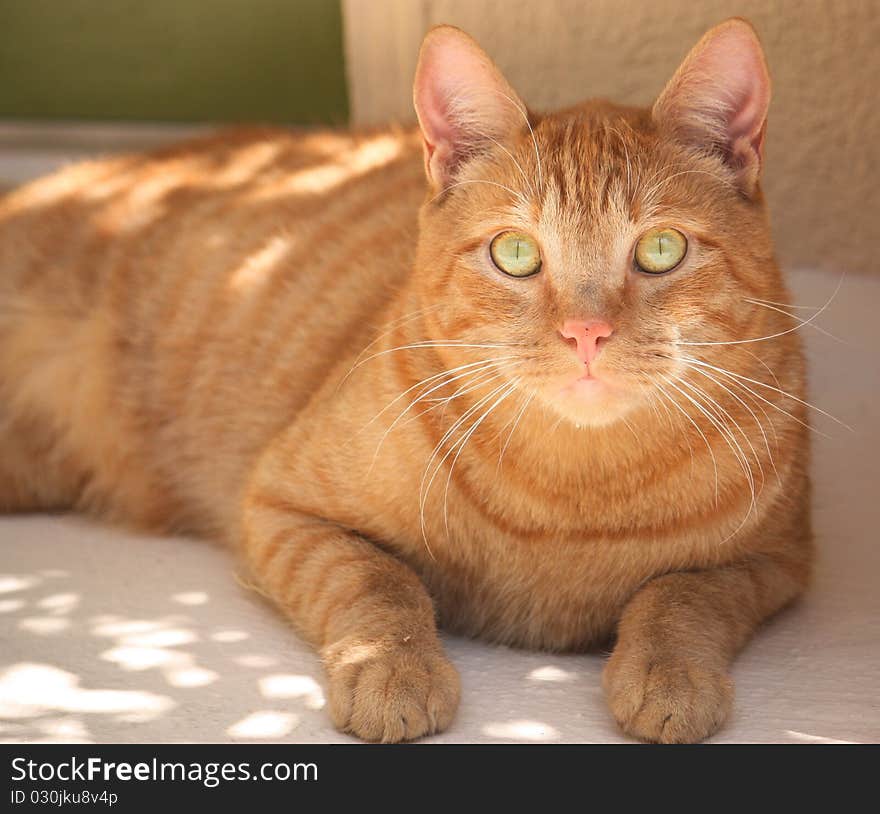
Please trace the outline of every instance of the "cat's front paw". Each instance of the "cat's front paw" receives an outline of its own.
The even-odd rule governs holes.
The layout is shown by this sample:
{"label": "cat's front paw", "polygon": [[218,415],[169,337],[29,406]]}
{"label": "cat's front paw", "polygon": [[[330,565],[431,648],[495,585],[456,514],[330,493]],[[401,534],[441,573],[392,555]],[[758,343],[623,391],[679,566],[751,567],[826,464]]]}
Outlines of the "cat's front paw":
{"label": "cat's front paw", "polygon": [[690,743],[699,742],[715,732],[726,719],[731,707],[734,693],[731,680],[721,672],[702,666],[682,654],[661,650],[649,644],[620,641],[615,649],[603,672],[603,684],[611,712],[625,732],[646,741],[665,743]]}
{"label": "cat's front paw", "polygon": [[426,646],[408,640],[394,643],[378,642],[347,643],[324,655],[329,679],[328,704],[331,717],[336,727],[368,741],[391,743],[413,739],[442,731],[450,724],[459,704],[460,694],[460,680],[456,670],[443,654],[438,642]]}

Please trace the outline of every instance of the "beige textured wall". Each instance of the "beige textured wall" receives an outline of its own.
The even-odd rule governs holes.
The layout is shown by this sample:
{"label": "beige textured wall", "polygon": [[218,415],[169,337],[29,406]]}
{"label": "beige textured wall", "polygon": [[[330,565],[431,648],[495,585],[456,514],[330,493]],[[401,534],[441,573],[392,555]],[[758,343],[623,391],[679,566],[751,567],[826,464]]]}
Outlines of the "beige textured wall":
{"label": "beige textured wall", "polygon": [[421,34],[431,25],[444,22],[460,26],[479,40],[530,106],[539,110],[562,106],[590,96],[603,96],[629,104],[648,104],[657,95],[684,55],[708,27],[732,15],[745,16],[756,25],[766,49],[775,86],[767,142],[765,186],[771,206],[780,258],[785,264],[880,274],[875,237],[880,231],[880,0],[529,0],[343,0],[352,112],[355,122],[412,121],[410,84]]}

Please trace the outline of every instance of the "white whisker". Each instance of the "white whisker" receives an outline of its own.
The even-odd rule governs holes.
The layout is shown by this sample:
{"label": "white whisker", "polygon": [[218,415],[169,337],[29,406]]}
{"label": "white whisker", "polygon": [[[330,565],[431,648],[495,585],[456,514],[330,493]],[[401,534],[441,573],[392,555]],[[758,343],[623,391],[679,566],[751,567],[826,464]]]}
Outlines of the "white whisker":
{"label": "white whisker", "polygon": [[801,321],[794,327],[771,335],[749,339],[738,340],[720,341],[693,342],[689,341],[679,341],[678,345],[695,346],[732,345],[745,344],[772,339],[783,336],[798,330],[808,324],[810,324],[828,308],[838,293],[843,283],[844,274],[841,274],[836,287],[834,291],[825,304],[806,320]]}
{"label": "white whisker", "polygon": [[401,426],[405,426],[429,413],[439,409],[442,420],[449,405],[454,400],[484,387],[491,382],[504,377],[508,371],[494,370],[479,375],[473,381],[463,385],[448,397],[442,398],[430,399],[431,405],[423,410],[409,417]]}
{"label": "white whisker", "polygon": [[755,302],[759,302],[762,304],[779,306],[787,309],[817,310],[822,306],[796,305],[783,302],[766,300],[766,299],[753,298]]}
{"label": "white whisker", "polygon": [[356,362],[373,346],[391,333],[397,328],[409,323],[428,313],[438,310],[443,307],[443,303],[436,303],[435,305],[422,308],[398,318],[387,324],[387,329],[370,342],[361,352],[355,361]]}
{"label": "white whisker", "polygon": [[[741,522],[720,544],[724,544],[733,537],[744,527],[756,506],[756,499],[754,481],[747,458],[738,443],[730,432],[730,439],[722,431],[721,426],[714,421],[711,415],[685,393],[679,390],[685,397],[692,401],[703,414],[708,418],[725,440],[745,473],[750,492],[750,504]],[[678,378],[683,384],[687,384],[683,379]],[[735,450],[733,444],[737,445]],[[669,382],[674,388],[675,385]]]}
{"label": "white whisker", "polygon": [[444,525],[447,538],[449,540],[448,506],[448,493],[454,468],[468,441],[486,418],[505,400],[513,393],[520,380],[516,379],[509,384],[508,389],[502,392],[492,405],[488,408],[484,412],[474,423],[463,436],[458,443],[458,449],[450,465],[444,489],[443,510]]}
{"label": "white whisker", "polygon": [[533,196],[537,195],[529,179],[521,165],[513,155],[507,148],[494,138],[487,134],[483,133],[482,136],[492,142],[508,156],[514,164],[528,187],[530,192]]}
{"label": "white whisker", "polygon": [[626,188],[628,197],[631,196],[631,192],[632,176],[630,155],[628,149],[625,139],[619,131],[611,125],[607,125],[607,129],[615,134],[618,138],[624,150],[625,154],[627,178],[627,183]]}
{"label": "white whisker", "polygon": [[[710,412],[705,406],[664,376],[664,381],[690,402],[712,425],[727,444],[743,470],[750,487],[751,496],[750,514],[755,501],[754,486],[751,477],[751,471],[746,463],[739,456],[744,454],[729,429]],[[675,380],[683,382],[679,377]]]}
{"label": "white whisker", "polygon": [[[708,403],[707,409],[711,409],[713,413],[724,426],[726,431],[734,442],[741,456],[741,464],[745,462],[745,474],[751,488],[754,502],[756,487],[756,482],[751,466],[751,460],[755,459],[761,478],[761,488],[763,488],[764,478],[763,468],[759,457],[749,436],[735,419],[720,403],[704,390],[680,376],[679,381]],[[748,457],[742,447],[736,439],[730,425],[736,427],[752,454],[752,458]]]}
{"label": "white whisker", "polygon": [[521,107],[516,101],[505,94],[496,90],[495,93],[510,102],[521,114],[529,130],[535,153],[537,165],[538,179],[538,183],[539,189],[543,189],[543,182],[542,165],[540,155],[536,138],[526,110]]}
{"label": "white whisker", "polygon": [[422,386],[429,385],[452,374],[453,378],[442,382],[417,398],[410,406],[421,400],[427,395],[468,374],[456,375],[462,371],[482,372],[485,366],[493,366],[515,358],[515,356],[511,355],[465,364],[449,369],[445,369],[438,373],[420,380],[397,396],[377,413],[362,429],[367,428],[376,420],[395,404],[411,392]]}
{"label": "white whisker", "polygon": [[[767,436],[763,426],[752,409],[734,392],[713,375],[699,368],[689,365],[688,368],[708,378],[724,390],[747,410],[753,419],[762,435],[766,451],[771,464],[779,482],[781,482],[780,476],[774,461]],[[772,428],[772,421],[767,413],[763,408],[759,406]],[[778,450],[778,436],[775,441]]]}
{"label": "white whisker", "polygon": [[[716,458],[712,447],[703,431],[686,410],[668,393],[658,384],[655,381],[655,386],[660,394],[670,401],[677,410],[685,417],[698,433],[704,442],[711,458],[713,465],[715,488],[715,504],[717,508],[719,497],[719,478]],[[692,466],[693,464],[693,454],[692,456]]]}
{"label": "white whisker", "polygon": [[434,556],[428,544],[425,517],[425,506],[429,490],[440,468],[455,446],[443,456],[430,478],[426,489],[425,484],[433,463],[447,441],[463,423],[506,387],[508,384],[501,384],[465,411],[441,437],[430,456],[421,480],[419,490],[419,503],[420,523],[423,539],[430,556]]}
{"label": "white whisker", "polygon": [[491,349],[504,349],[508,350],[517,346],[513,344],[470,343],[457,340],[426,340],[392,348],[373,354],[352,367],[341,382],[344,382],[356,369],[374,359],[388,354],[405,350],[440,348],[468,348]]}
{"label": "white whisker", "polygon": [[514,420],[513,425],[499,455],[498,464],[496,468],[496,477],[499,471],[500,472],[502,461],[516,429],[522,417],[536,394],[532,393],[526,398],[522,407]]}
{"label": "white whisker", "polygon": [[[797,402],[819,413],[838,424],[849,431],[854,431],[853,428],[829,413],[779,388],[773,386],[761,381],[753,379],[713,365],[698,359],[683,356],[681,358],[685,361],[711,369],[728,377],[732,377],[738,380],[745,381],[769,389]],[[767,402],[782,412],[781,408],[771,402]],[[785,414],[792,418],[796,418],[787,413]]]}
{"label": "white whisker", "polygon": [[717,174],[704,170],[698,170],[692,169],[682,171],[675,173],[660,181],[643,194],[643,198],[649,202],[658,189],[678,177],[689,174],[702,174],[710,176],[724,185],[731,189],[736,189],[735,185],[728,180]]}
{"label": "white whisker", "polygon": [[[507,360],[515,357],[503,357],[498,360],[490,360],[481,364],[482,366],[461,373],[432,386],[427,391],[420,394],[408,404],[406,408],[396,417],[382,435],[375,449],[369,469],[368,474],[372,471],[383,443],[389,435],[409,411],[418,403],[437,390],[444,388],[456,381],[475,375],[480,376],[490,370],[493,374],[496,368],[503,366]],[[419,382],[399,396],[395,400],[380,411],[369,423],[374,421],[393,404],[413,389],[424,383]],[[447,375],[459,369],[457,368],[439,375]],[[446,404],[457,395],[453,394],[449,399],[444,400]]]}
{"label": "white whisker", "polygon": [[633,436],[635,439],[637,444],[641,444],[641,439],[632,426],[623,416],[621,419],[624,424]]}
{"label": "white whisker", "polygon": [[524,207],[528,207],[528,200],[520,193],[503,184],[497,182],[481,179],[471,179],[456,182],[447,186],[436,195],[430,199],[429,203],[432,203],[447,192],[452,189],[460,186],[479,183],[487,184],[505,190],[518,200]]}
{"label": "white whisker", "polygon": [[[748,298],[744,298],[745,301],[755,305],[769,309],[784,315],[799,323],[799,318],[785,310],[772,304]],[[820,333],[842,344],[848,344],[847,342],[828,331],[817,324],[805,320],[802,325],[808,326]]]}
{"label": "white whisker", "polygon": [[422,308],[398,318],[387,324],[387,329],[380,334],[365,346],[354,361],[353,365],[336,386],[336,392],[340,389],[349,376],[358,365],[362,358],[371,348],[398,328],[415,320],[431,312],[438,310],[444,306],[441,302],[434,305]]}

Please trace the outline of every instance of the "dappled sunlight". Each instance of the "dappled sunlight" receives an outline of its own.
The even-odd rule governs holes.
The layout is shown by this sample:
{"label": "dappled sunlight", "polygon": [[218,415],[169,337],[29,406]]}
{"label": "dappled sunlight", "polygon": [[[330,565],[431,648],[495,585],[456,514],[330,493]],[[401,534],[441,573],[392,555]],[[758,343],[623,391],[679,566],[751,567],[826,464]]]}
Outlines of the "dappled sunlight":
{"label": "dappled sunlight", "polygon": [[[26,192],[25,196],[14,196],[5,203],[11,213],[23,212],[31,208],[51,205],[60,199],[71,198],[92,202],[101,202],[121,192],[130,186],[131,181],[127,173],[109,174],[107,168],[96,164],[80,163],[70,171],[50,174],[23,188]],[[118,161],[117,166],[122,163]]]}
{"label": "dappled sunlight", "polygon": [[543,742],[559,740],[560,736],[557,730],[551,726],[540,722],[527,720],[517,720],[506,722],[498,722],[486,724],[483,728],[484,733],[494,738],[521,741]]}
{"label": "dappled sunlight", "polygon": [[[0,623],[0,740],[16,742],[270,742],[341,742],[353,739],[334,730],[327,713],[327,684],[318,656],[259,595],[241,588],[232,577],[229,553],[208,544],[179,539],[143,538],[72,518],[7,518],[0,521],[2,603]],[[438,742],[556,743],[578,741],[620,742],[623,738],[601,694],[602,655],[564,655],[513,650],[446,635],[443,647],[462,675],[462,706],[449,731],[431,738]],[[792,700],[778,690],[790,677],[750,673],[755,662],[768,660],[756,641],[736,676],[741,710],[713,741],[724,742],[739,738],[821,743],[869,741],[876,727],[868,715],[858,716],[870,700],[857,681],[863,666],[818,661],[828,682],[840,675],[855,688],[832,700],[841,708],[830,712],[830,690],[811,711],[801,687]],[[50,636],[19,625],[32,619],[68,622],[64,631]],[[347,654],[354,665],[378,655],[370,641],[355,641]],[[793,614],[784,618],[781,645],[790,653]],[[814,613],[806,619],[813,626],[820,622]],[[798,675],[807,672],[798,660]]]}
{"label": "dappled sunlight", "polygon": [[353,176],[359,174],[344,164],[334,163],[307,169],[296,173],[294,177],[284,185],[285,192],[312,193],[325,192],[339,185]]}
{"label": "dappled sunlight", "polygon": [[178,646],[194,642],[197,638],[194,633],[180,628],[171,628],[142,634],[130,635],[123,637],[123,642],[135,647],[156,648],[165,648]]}
{"label": "dappled sunlight", "polygon": [[[29,743],[44,743],[83,744],[94,743],[83,721],[79,718],[71,716],[56,718],[45,718],[35,721],[33,725],[36,730],[36,735],[27,739]],[[6,722],[0,725],[0,743],[15,743],[21,739],[17,736],[25,730],[24,726],[16,722]]]}
{"label": "dappled sunlight", "polygon": [[378,646],[375,644],[363,644],[359,645],[346,646],[345,650],[334,660],[341,666],[356,665],[371,658],[378,653]]}
{"label": "dappled sunlight", "polygon": [[793,730],[787,730],[786,734],[798,741],[806,743],[841,744],[849,744],[856,743],[856,741],[844,740],[835,739],[801,732]]}
{"label": "dappled sunlight", "polygon": [[247,654],[235,658],[234,662],[238,665],[245,667],[257,669],[262,669],[272,667],[278,664],[279,658],[260,654]]}
{"label": "dappled sunlight", "polygon": [[229,281],[229,288],[239,292],[250,289],[271,279],[272,272],[278,268],[279,261],[289,254],[294,240],[289,236],[278,235],[272,238],[264,245],[249,256],[245,262],[233,273]]}
{"label": "dappled sunlight", "polygon": [[71,624],[68,619],[55,617],[29,617],[20,620],[18,627],[21,630],[39,635],[52,635],[61,633],[68,629]]}
{"label": "dappled sunlight", "polygon": [[299,718],[296,714],[272,710],[254,712],[231,726],[225,731],[231,738],[254,739],[272,739],[283,738],[292,732],[299,723]]}
{"label": "dappled sunlight", "polygon": [[564,670],[552,665],[548,665],[543,667],[534,669],[528,674],[528,678],[536,681],[559,682],[569,682],[577,679],[577,675],[572,672]]}
{"label": "dappled sunlight", "polygon": [[208,594],[202,591],[191,591],[172,595],[172,600],[181,604],[189,606],[195,606],[202,605],[208,602],[209,599]]}
{"label": "dappled sunlight", "polygon": [[167,624],[180,622],[181,616],[166,621],[158,620],[151,621],[145,620],[132,620],[110,615],[93,616],[91,620],[92,628],[92,634],[99,637],[122,637],[151,632],[162,629]]}
{"label": "dappled sunlight", "polygon": [[75,593],[60,593],[51,595],[37,602],[37,606],[45,610],[54,615],[65,615],[70,613],[78,604],[80,600],[80,596]]}
{"label": "dappled sunlight", "polygon": [[[160,173],[149,177],[138,177],[138,183],[121,187],[110,186],[98,196],[100,201],[118,194],[122,207],[110,206],[96,214],[96,224],[121,235],[127,232],[136,232],[163,216],[168,210],[167,198],[179,184],[178,178],[173,174]],[[94,198],[94,193],[84,192],[80,193],[85,199]],[[96,188],[102,191],[107,181]]]}
{"label": "dappled sunlight", "polygon": [[175,654],[163,649],[138,647],[118,647],[101,654],[103,659],[117,664],[124,669],[134,671],[144,670],[159,667],[167,664],[173,660]]}
{"label": "dappled sunlight", "polygon": [[278,143],[270,141],[262,141],[243,148],[239,147],[235,151],[233,160],[226,161],[222,167],[211,166],[211,155],[203,162],[209,164],[206,168],[213,183],[219,187],[226,187],[235,186],[249,181],[260,171],[275,164],[283,147]]}
{"label": "dappled sunlight", "polygon": [[[0,653],[0,741],[29,743],[182,740],[243,740],[256,742],[283,739],[299,728],[305,716],[318,716],[327,725],[317,660],[285,623],[230,581],[222,602],[212,602],[211,579],[202,588],[196,580],[181,578],[173,589],[151,594],[149,576],[136,575],[137,592],[116,589],[88,556],[79,573],[37,568],[0,574],[0,638],[12,644]],[[153,548],[166,544],[178,563],[178,549],[197,555],[202,549],[185,541],[151,541]],[[250,624],[260,619],[261,648],[271,646],[274,650],[244,649],[255,636]],[[228,579],[226,559],[218,557],[217,579]],[[299,670],[291,670],[291,653],[296,657]],[[315,677],[304,672],[311,663]],[[156,578],[166,586],[167,574]]]}
{"label": "dappled sunlight", "polygon": [[213,641],[224,643],[233,643],[243,641],[251,637],[249,633],[239,630],[222,630],[211,634],[209,638]]}
{"label": "dappled sunlight", "polygon": [[247,196],[247,200],[252,201],[268,200],[292,195],[315,194],[324,193],[349,181],[391,163],[402,155],[407,144],[400,136],[389,134],[382,134],[364,140],[334,155],[333,159],[324,163],[291,172],[282,183],[268,184]]}
{"label": "dappled sunlight", "polygon": [[304,131],[298,134],[299,142],[304,152],[312,156],[335,157],[351,148],[352,142],[352,136],[342,131],[316,130],[318,131]]}
{"label": "dappled sunlight", "polygon": [[51,711],[94,713],[136,713],[139,720],[145,720],[171,709],[175,704],[170,698],[152,693],[134,690],[87,689],[79,687],[79,679],[75,675],[48,664],[19,663],[0,673],[0,717],[15,719]]}
{"label": "dappled sunlight", "polygon": [[0,594],[11,593],[28,589],[37,582],[33,578],[29,578],[12,575],[0,575]]}
{"label": "dappled sunlight", "polygon": [[219,676],[216,672],[195,666],[193,657],[187,653],[160,648],[142,647],[117,647],[100,655],[105,660],[115,663],[123,669],[130,671],[138,671],[159,668],[170,685],[180,687],[204,686],[217,680]]}
{"label": "dappled sunlight", "polygon": [[276,674],[262,677],[258,683],[261,694],[268,699],[302,698],[306,706],[311,709],[322,709],[325,704],[323,690],[314,679],[307,675],[289,674]]}
{"label": "dappled sunlight", "polygon": [[185,666],[179,669],[170,669],[166,671],[166,677],[170,685],[177,687],[201,687],[213,683],[219,679],[219,675],[215,672],[204,668]]}
{"label": "dappled sunlight", "polygon": [[[186,688],[202,687],[213,683],[219,679],[218,672],[199,666],[192,654],[175,648],[196,642],[199,636],[182,626],[180,618],[172,617],[168,619],[151,622],[140,620],[105,619],[93,628],[93,633],[98,636],[115,638],[117,646],[100,654],[100,658],[111,662],[128,671],[160,670],[170,686]],[[191,591],[190,596],[199,593]]]}

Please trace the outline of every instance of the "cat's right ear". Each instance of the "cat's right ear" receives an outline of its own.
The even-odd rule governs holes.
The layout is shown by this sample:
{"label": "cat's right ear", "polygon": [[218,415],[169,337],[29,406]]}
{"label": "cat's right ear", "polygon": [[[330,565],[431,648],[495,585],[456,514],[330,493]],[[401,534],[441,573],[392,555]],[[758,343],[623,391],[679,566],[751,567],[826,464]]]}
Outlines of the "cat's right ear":
{"label": "cat's right ear", "polygon": [[701,151],[719,154],[734,173],[742,189],[750,195],[757,183],[763,158],[763,146],[771,93],[770,80],[762,48],[754,29],[745,19],[732,18],[711,29],[691,51],[653,107],[652,115],[656,122],[682,142]]}
{"label": "cat's right ear", "polygon": [[436,27],[428,32],[421,47],[414,83],[414,104],[423,136],[426,174],[433,187],[439,191],[451,184],[462,161],[510,135],[516,129],[526,125],[527,110],[492,61],[472,38],[459,29],[446,25]]}

